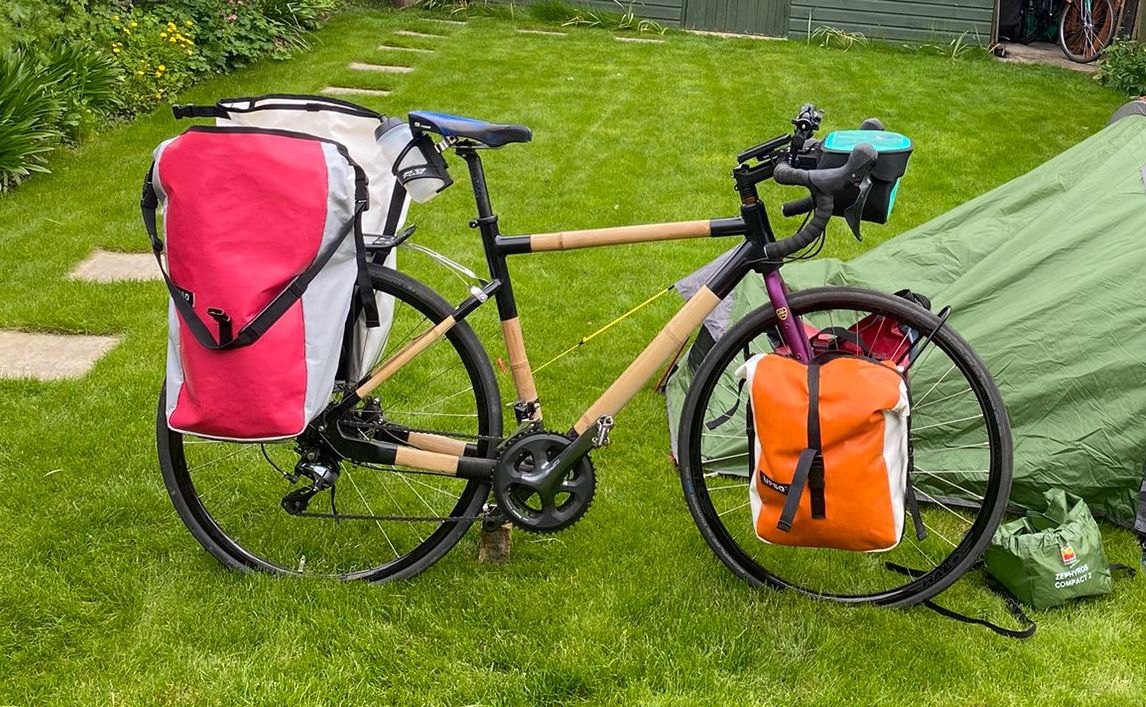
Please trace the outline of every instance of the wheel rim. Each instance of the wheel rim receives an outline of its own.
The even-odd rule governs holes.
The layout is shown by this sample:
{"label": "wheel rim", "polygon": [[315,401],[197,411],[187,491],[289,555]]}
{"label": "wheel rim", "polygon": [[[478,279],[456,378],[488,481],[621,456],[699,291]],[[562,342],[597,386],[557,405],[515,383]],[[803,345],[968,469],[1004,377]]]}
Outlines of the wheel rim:
{"label": "wheel rim", "polygon": [[[954,580],[950,573],[979,551],[1002,511],[1000,479],[1010,473],[1004,466],[1004,434],[988,411],[990,395],[949,343],[941,336],[931,343],[909,373],[914,407],[912,431],[917,472],[911,479],[922,503],[922,516],[929,537],[921,542],[915,536],[910,514],[905,520],[904,536],[898,547],[883,554],[767,545],[755,537],[748,500],[748,479],[728,472],[747,473],[748,457],[732,445],[745,446],[743,413],[728,422],[729,428],[710,430],[699,417],[712,421],[728,411],[728,404],[710,404],[723,396],[712,394],[730,381],[710,375],[694,400],[705,409],[682,434],[688,448],[682,451],[686,492],[695,517],[708,529],[707,539],[724,562],[750,582],[793,589],[812,596],[846,602],[901,603],[906,598]],[[839,314],[808,316],[793,299],[792,307],[816,327],[849,326],[873,311],[894,317],[896,313],[870,306],[849,321]],[[716,367],[722,371],[743,361],[739,348],[726,348]],[[887,570],[887,561],[926,572],[913,580]],[[950,496],[975,496],[981,504],[977,510],[956,506]],[[761,338],[772,348],[767,336],[756,337],[753,354],[764,348]],[[967,408],[978,408],[980,419],[968,420]],[[747,394],[739,391],[741,410],[747,405]],[[951,439],[952,424],[958,429],[956,439]],[[947,359],[944,365],[936,365],[941,355]],[[957,373],[962,384],[953,384]]]}
{"label": "wheel rim", "polygon": [[[298,458],[293,440],[262,445],[209,440],[160,429],[161,461],[166,456],[185,522],[196,527],[218,547],[207,548],[231,564],[280,573],[332,576],[348,579],[379,579],[400,574],[466,529],[488,494],[487,483],[438,475],[422,474],[341,460],[333,507],[342,515],[397,516],[435,520],[340,520],[290,515],[280,507],[284,495],[309,483],[305,478],[294,484],[283,475],[291,473]],[[501,426],[485,400],[488,395],[477,362],[458,354],[463,350],[457,336],[451,334],[402,369],[374,394],[381,399],[381,405],[360,406],[345,433],[366,438],[389,439],[395,429],[433,431],[476,445],[483,454],[491,450]],[[427,306],[391,287],[397,298],[390,334],[380,359],[387,358],[439,318]],[[325,490],[312,499],[308,512],[331,513],[331,493]]]}
{"label": "wheel rim", "polygon": [[1069,53],[1086,61],[1091,61],[1099,56],[1112,37],[1114,21],[1112,8],[1106,1],[1094,2],[1076,2],[1069,4],[1063,15],[1062,28],[1062,43]]}

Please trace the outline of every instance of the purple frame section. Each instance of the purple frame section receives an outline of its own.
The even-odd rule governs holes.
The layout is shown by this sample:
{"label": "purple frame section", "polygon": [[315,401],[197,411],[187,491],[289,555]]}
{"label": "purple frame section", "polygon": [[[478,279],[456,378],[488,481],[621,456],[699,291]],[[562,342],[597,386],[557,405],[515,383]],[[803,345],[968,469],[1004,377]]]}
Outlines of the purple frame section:
{"label": "purple frame section", "polygon": [[784,343],[793,354],[798,361],[807,364],[811,362],[811,352],[808,340],[803,331],[803,327],[798,317],[791,313],[788,303],[783,280],[778,269],[764,275],[766,290],[770,300],[780,319],[781,336]]}

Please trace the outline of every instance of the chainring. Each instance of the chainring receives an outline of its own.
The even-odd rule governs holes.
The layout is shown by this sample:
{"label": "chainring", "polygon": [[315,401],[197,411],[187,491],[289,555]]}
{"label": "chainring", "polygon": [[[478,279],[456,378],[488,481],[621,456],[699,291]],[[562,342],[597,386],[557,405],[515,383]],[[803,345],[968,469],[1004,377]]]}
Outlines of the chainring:
{"label": "chainring", "polygon": [[528,431],[509,441],[500,454],[493,475],[493,491],[500,509],[513,524],[527,531],[537,533],[554,533],[573,525],[585,514],[592,502],[595,491],[595,471],[588,454],[579,459],[552,492],[548,493],[527,478],[540,464],[553,459],[573,441],[569,438],[558,434],[536,431]]}

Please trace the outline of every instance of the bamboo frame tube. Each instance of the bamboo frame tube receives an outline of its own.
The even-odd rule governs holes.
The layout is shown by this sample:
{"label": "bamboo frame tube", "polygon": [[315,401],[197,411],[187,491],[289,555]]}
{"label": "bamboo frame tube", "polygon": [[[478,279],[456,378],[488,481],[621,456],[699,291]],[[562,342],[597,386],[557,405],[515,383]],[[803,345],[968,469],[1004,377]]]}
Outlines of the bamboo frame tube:
{"label": "bamboo frame tube", "polygon": [[372,376],[355,390],[356,394],[360,399],[366,396],[384,382],[403,366],[446,334],[456,323],[453,316],[448,316],[441,322],[412,341],[380,366]]}
{"label": "bamboo frame tube", "polygon": [[606,415],[616,415],[654,374],[660,366],[672,356],[720,302],[720,298],[706,286],[700,289],[665,326],[651,342],[616,380],[581,417],[573,428],[576,433],[581,434],[599,418]]}
{"label": "bamboo frame tube", "polygon": [[538,396],[532,372],[525,347],[519,318],[515,317],[502,322],[502,332],[510,364],[510,368],[518,398],[521,402],[531,402],[537,400]]}
{"label": "bamboo frame tube", "polygon": [[439,435],[415,432],[409,432],[406,443],[421,450],[462,457],[466,451],[466,441]]}
{"label": "bamboo frame tube", "polygon": [[394,464],[420,470],[437,472],[445,475],[456,476],[459,461],[458,457],[403,446],[396,449]]}
{"label": "bamboo frame tube", "polygon": [[569,231],[539,234],[529,236],[530,252],[568,250],[581,248],[666,240],[707,237],[711,236],[711,223],[707,220],[688,221]]}

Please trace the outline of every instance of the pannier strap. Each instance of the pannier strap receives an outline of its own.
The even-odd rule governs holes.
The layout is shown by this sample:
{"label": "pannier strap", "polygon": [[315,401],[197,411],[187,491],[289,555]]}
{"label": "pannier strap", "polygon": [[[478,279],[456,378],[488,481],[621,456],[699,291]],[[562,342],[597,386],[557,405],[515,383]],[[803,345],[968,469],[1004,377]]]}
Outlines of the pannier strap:
{"label": "pannier strap", "polygon": [[228,118],[228,112],[216,105],[209,106],[188,104],[177,104],[172,106],[172,111],[175,119],[193,118]]}
{"label": "pannier strap", "polygon": [[[1020,629],[1009,629],[982,618],[972,617],[942,606],[929,599],[922,602],[925,607],[945,617],[964,623],[982,626],[1001,636],[1021,640],[1033,636],[1037,630],[1037,624],[1027,616],[1016,598],[987,574],[987,587],[1002,597],[1009,613],[1024,626]],[[916,579],[926,575],[927,571],[910,568],[890,562],[885,562],[885,569]]]}
{"label": "pannier strap", "polygon": [[160,257],[165,246],[158,236],[156,212],[158,200],[153,184],[155,166],[153,162],[144,181],[141,203],[142,217],[153,247],[153,253],[177,311],[199,344],[210,350],[227,350],[245,347],[254,343],[304,295],[310,283],[325,266],[341,245],[348,234],[354,232],[359,272],[358,281],[368,325],[378,326],[378,311],[365,264],[365,249],[362,242],[361,215],[367,206],[365,173],[356,165],[356,201],[354,215],[342,228],[337,236],[316,258],[307,268],[293,278],[286,288],[231,339],[231,321],[226,314],[218,310],[225,319],[211,315],[219,322],[220,338],[216,339],[177,286],[173,283]]}
{"label": "pannier strap", "polygon": [[819,363],[809,363],[808,368],[808,398],[809,402],[807,426],[808,434],[808,447],[801,452],[792,481],[787,492],[784,505],[777,526],[780,531],[790,532],[800,499],[806,486],[810,491],[812,519],[821,519],[825,517],[825,472],[822,453],[818,405],[820,368]]}

